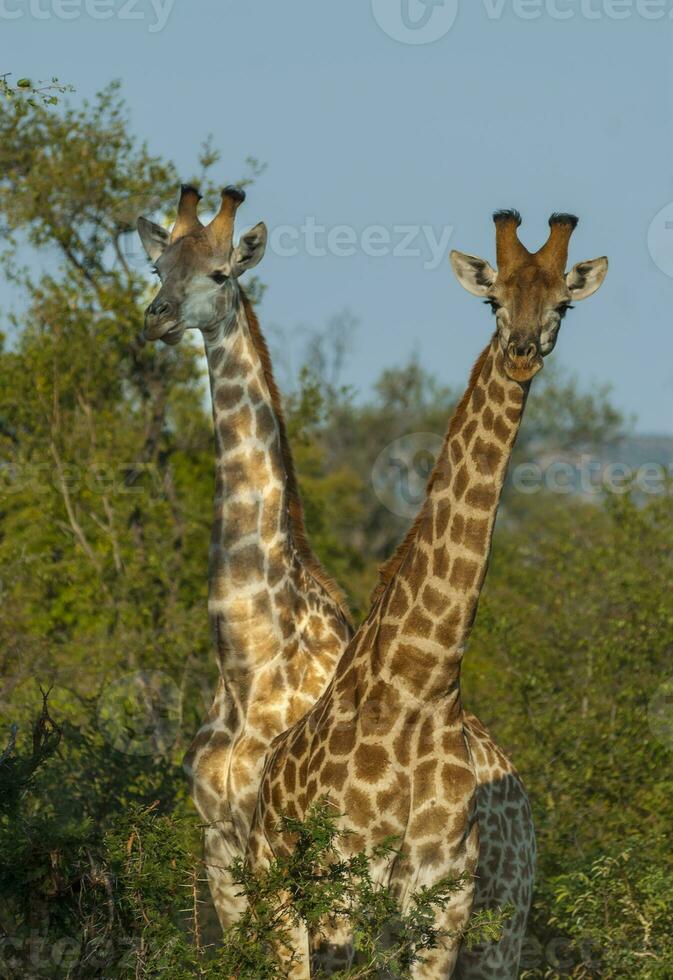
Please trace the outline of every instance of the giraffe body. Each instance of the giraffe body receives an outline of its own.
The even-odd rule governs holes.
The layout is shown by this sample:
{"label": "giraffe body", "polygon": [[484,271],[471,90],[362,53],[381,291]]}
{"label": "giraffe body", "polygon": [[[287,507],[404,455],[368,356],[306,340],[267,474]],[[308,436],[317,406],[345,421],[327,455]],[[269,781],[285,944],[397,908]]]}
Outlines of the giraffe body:
{"label": "giraffe body", "polygon": [[223,927],[240,915],[242,902],[226,868],[244,852],[266,752],[274,737],[295,723],[319,699],[352,632],[345,601],[309,548],[283,415],[266,345],[253,310],[236,278],[259,259],[267,235],[261,226],[244,236],[236,249],[232,246],[233,216],[244,195],[230,187],[223,192],[221,213],[204,229],[196,217],[197,192],[188,187],[183,188],[177,220],[169,241],[160,227],[140,225],[144,241],[162,279],[162,289],[145,315],[147,337],[177,343],[186,327],[198,327],[203,335],[209,371],[214,424],[216,481],[213,522],[209,555],[209,622],[219,670],[219,680],[212,708],[184,758],[193,798],[205,826],[205,855],[213,902]]}
{"label": "giraffe body", "polygon": [[212,712],[192,743],[185,760],[195,803],[205,824],[205,853],[212,893],[223,926],[239,915],[243,903],[233,893],[226,867],[245,850],[265,755],[273,738],[303,716],[324,690],[351,632],[343,601],[312,557],[297,545],[288,480],[289,459],[284,451],[284,426],[265,347],[251,307],[243,300],[236,330],[211,346],[207,338],[216,444],[216,482],[215,513],[210,552],[209,616],[221,677]]}
{"label": "giraffe body", "polygon": [[[344,852],[369,849],[391,835],[397,836],[402,854],[379,868],[377,880],[393,887],[404,909],[419,886],[434,884],[446,876],[468,875],[469,883],[450,900],[436,922],[448,937],[412,969],[414,978],[470,977],[474,980],[516,978],[532,887],[535,847],[530,808],[518,775],[476,719],[464,713],[460,695],[460,668],[488,565],[493,529],[507,466],[519,428],[531,380],[555,345],[561,321],[571,302],[593,294],[606,276],[607,259],[581,263],[565,274],[569,240],[578,219],[568,215],[552,215],[548,243],[533,256],[517,239],[518,212],[497,212],[495,218],[498,271],[477,257],[452,252],[452,263],[462,285],[491,304],[497,319],[496,334],[474,367],[468,388],[452,419],[418,519],[391,561],[384,567],[369,616],[349,644],[324,695],[302,720],[276,740],[267,759],[247,853],[257,867],[292,845],[277,829],[282,812],[302,819],[311,803],[327,795],[354,833],[343,841]],[[460,949],[460,935],[474,907],[487,907],[493,902],[514,904],[515,913],[499,947],[470,952]],[[313,940],[312,956],[328,970],[343,966],[352,952],[348,935],[328,934]],[[310,976],[309,955],[293,968],[292,977]],[[298,937],[297,949],[306,949],[311,937]]]}
{"label": "giraffe body", "polygon": [[[268,758],[250,844],[252,860],[287,846],[276,830],[282,810],[301,818],[312,801],[326,794],[344,816],[344,823],[355,832],[343,845],[345,851],[374,846],[390,835],[397,837],[403,856],[380,869],[380,881],[393,887],[404,909],[415,891],[444,877],[467,874],[471,881],[448,902],[440,925],[457,936],[465,926],[472,910],[479,857],[479,802],[494,802],[480,786],[473,755],[479,749],[483,775],[487,781],[496,750],[481,752],[484,730],[475,722],[470,740],[460,697],[460,665],[485,574],[498,499],[525,402],[527,386],[508,378],[503,369],[503,355],[495,337],[476,365],[467,392],[454,417],[430,481],[427,498],[416,523],[384,573],[369,616],[347,648],[326,691],[306,717],[276,741]],[[430,953],[416,970],[418,976],[449,977],[455,968],[460,942],[455,940]],[[521,841],[512,855],[512,873],[525,874],[518,866],[525,852],[525,872],[530,880],[529,841]],[[331,965],[339,941],[328,942]]]}

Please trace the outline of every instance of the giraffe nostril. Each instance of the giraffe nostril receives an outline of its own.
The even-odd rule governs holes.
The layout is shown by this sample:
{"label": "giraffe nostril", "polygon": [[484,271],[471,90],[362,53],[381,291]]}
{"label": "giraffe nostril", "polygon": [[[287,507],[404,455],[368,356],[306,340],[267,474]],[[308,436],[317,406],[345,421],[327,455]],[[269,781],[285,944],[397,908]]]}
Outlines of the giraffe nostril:
{"label": "giraffe nostril", "polygon": [[519,341],[517,342],[511,342],[508,346],[508,353],[510,357],[527,358],[525,359],[531,360],[537,355],[537,346],[534,342],[526,341]]}
{"label": "giraffe nostril", "polygon": [[158,301],[156,300],[151,303],[147,310],[147,313],[152,316],[157,317],[167,316],[171,311],[171,304],[165,300]]}

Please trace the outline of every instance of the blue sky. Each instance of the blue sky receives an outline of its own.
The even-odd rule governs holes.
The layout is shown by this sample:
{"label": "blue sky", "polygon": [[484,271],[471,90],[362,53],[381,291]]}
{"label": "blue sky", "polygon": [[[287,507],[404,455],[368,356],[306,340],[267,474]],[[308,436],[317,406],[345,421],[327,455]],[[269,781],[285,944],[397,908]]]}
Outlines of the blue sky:
{"label": "blue sky", "polygon": [[[639,431],[673,432],[673,233],[672,84],[673,0],[434,0],[285,0],[16,0],[0,0],[3,70],[39,78],[54,74],[77,87],[77,97],[90,96],[114,77],[122,78],[134,128],[155,151],[173,159],[185,176],[193,172],[200,142],[210,131],[223,151],[222,182],[237,180],[249,154],[269,164],[240,212],[240,228],[264,219],[276,235],[259,271],[268,288],[260,314],[267,331],[287,331],[289,347],[304,327],[321,327],[337,312],[348,309],[360,322],[346,370],[347,380],[365,392],[383,367],[401,363],[413,352],[444,382],[460,385],[493,327],[488,310],[458,287],[445,257],[452,246],[494,260],[493,209],[516,206],[523,214],[522,239],[533,249],[545,241],[549,212],[568,209],[581,216],[570,254],[573,262],[608,253],[612,267],[602,290],[567,316],[554,357],[587,385],[611,383],[618,407],[637,415]],[[306,223],[326,228],[310,246]],[[418,229],[403,255],[398,252],[413,228]]]}

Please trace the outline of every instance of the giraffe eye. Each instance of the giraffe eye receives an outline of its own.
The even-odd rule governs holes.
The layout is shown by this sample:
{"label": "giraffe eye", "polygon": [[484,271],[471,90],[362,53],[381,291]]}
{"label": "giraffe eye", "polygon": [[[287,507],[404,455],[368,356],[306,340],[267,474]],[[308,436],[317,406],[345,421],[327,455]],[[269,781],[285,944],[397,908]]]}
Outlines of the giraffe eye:
{"label": "giraffe eye", "polygon": [[212,273],[210,277],[215,283],[219,284],[223,284],[229,277],[221,271],[217,271]]}
{"label": "giraffe eye", "polygon": [[483,302],[490,307],[491,311],[494,315],[501,309],[501,305],[495,300],[491,299],[488,299]]}
{"label": "giraffe eye", "polygon": [[563,319],[568,311],[574,308],[573,305],[567,302],[561,304],[556,308],[556,312],[557,312],[561,320]]}

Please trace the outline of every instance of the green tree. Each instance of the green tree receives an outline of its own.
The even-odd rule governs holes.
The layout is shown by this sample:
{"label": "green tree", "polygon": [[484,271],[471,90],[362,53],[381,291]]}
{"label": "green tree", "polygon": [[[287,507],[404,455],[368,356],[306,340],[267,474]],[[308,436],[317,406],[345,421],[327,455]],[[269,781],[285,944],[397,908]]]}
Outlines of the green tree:
{"label": "green tree", "polygon": [[48,81],[33,82],[30,78],[22,77],[12,84],[10,72],[0,75],[0,96],[6,100],[20,98],[33,108],[38,104],[45,106],[58,104],[59,95],[73,90],[71,86],[61,84],[57,78],[53,77]]}

